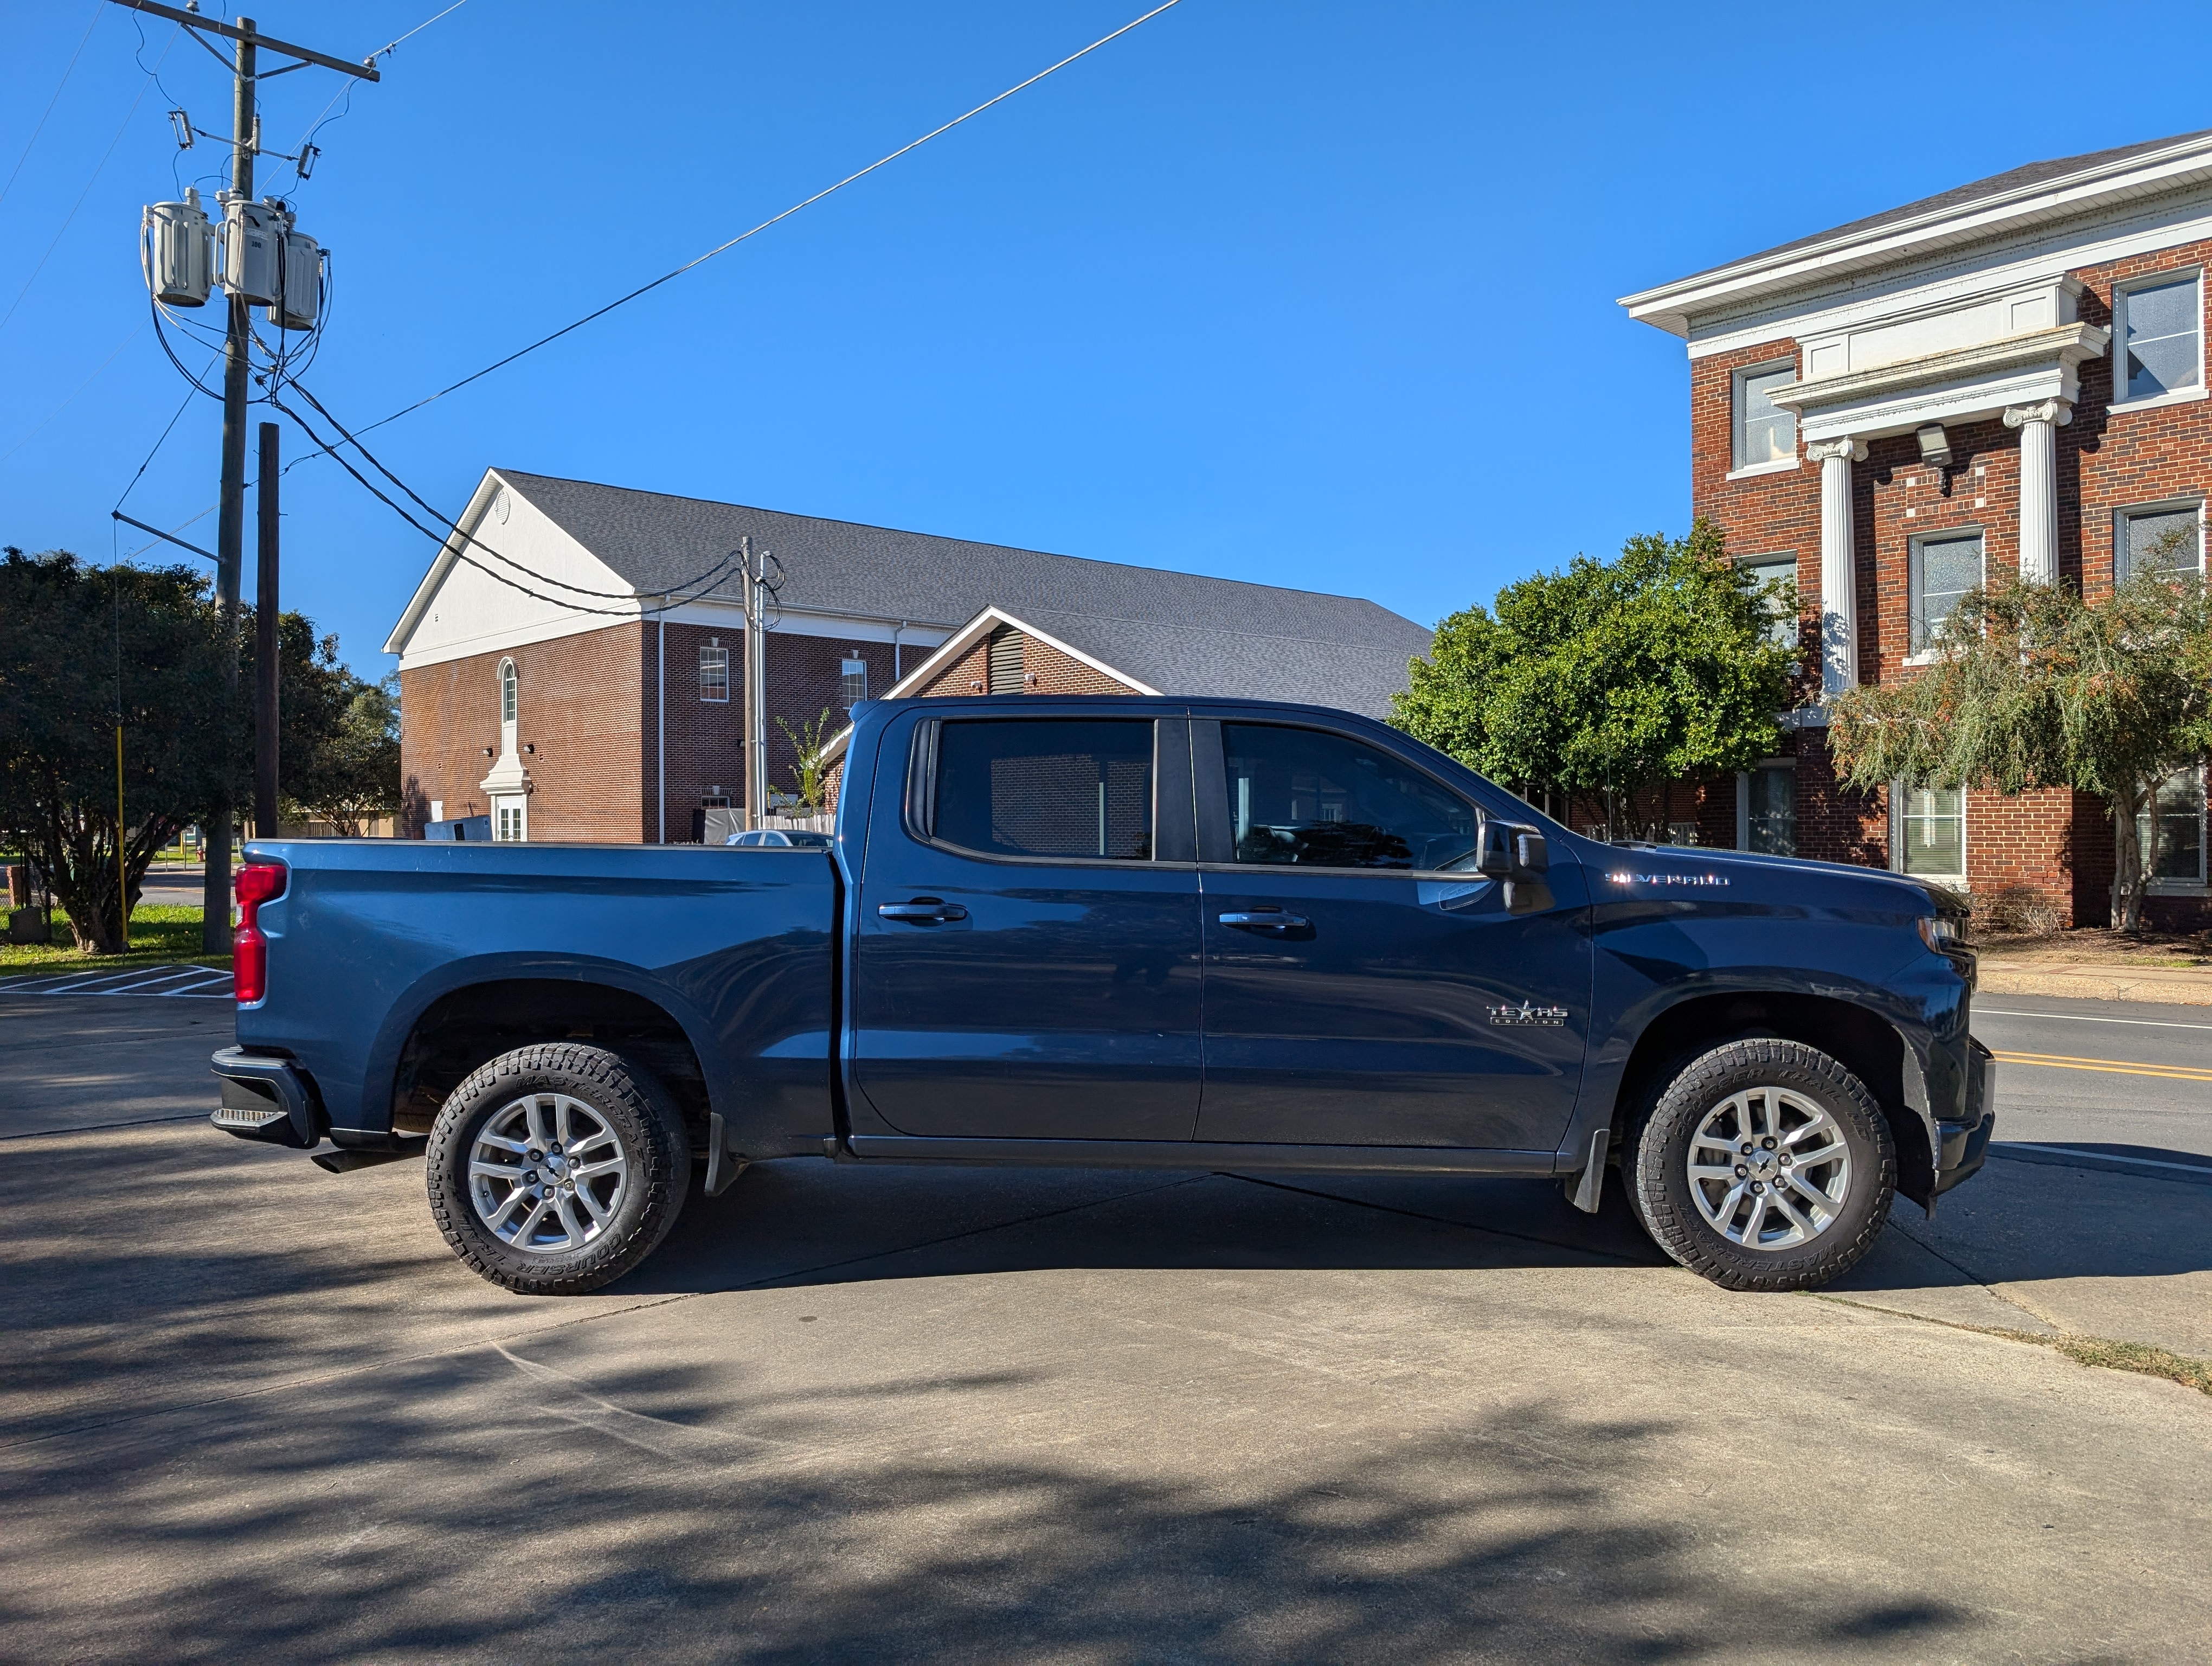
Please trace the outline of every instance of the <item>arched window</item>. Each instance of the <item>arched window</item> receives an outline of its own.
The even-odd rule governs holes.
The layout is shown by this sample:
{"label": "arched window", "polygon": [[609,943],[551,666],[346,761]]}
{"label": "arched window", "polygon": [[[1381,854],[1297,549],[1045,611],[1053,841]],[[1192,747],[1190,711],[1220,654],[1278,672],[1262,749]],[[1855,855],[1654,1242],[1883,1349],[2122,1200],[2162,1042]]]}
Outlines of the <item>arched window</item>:
{"label": "arched window", "polygon": [[518,696],[518,678],[514,661],[510,659],[501,660],[499,669],[501,709],[501,726],[512,726],[517,722]]}

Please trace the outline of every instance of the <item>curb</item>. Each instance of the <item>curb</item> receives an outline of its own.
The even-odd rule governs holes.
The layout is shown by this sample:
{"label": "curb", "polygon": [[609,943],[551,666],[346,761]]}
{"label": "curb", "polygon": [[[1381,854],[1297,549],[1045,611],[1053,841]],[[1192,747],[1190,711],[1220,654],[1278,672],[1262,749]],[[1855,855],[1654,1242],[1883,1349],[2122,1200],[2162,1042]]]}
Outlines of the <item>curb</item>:
{"label": "curb", "polygon": [[1992,1144],[1988,1147],[1988,1156],[2018,1162],[2099,1170],[2212,1187],[2212,1160],[2199,1164],[2129,1158],[2069,1147]]}

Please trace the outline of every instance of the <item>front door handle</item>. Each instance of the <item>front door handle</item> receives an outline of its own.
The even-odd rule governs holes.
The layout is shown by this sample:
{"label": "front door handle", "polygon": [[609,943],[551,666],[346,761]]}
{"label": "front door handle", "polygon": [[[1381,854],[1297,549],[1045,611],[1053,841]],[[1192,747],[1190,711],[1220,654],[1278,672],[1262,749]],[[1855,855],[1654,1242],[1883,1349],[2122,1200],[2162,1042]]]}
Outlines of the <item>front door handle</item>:
{"label": "front door handle", "polygon": [[937,898],[922,897],[908,903],[880,904],[878,910],[879,916],[888,920],[920,923],[939,923],[960,921],[968,918],[968,911],[963,905],[945,903]]}
{"label": "front door handle", "polygon": [[1285,913],[1277,908],[1259,910],[1224,912],[1218,916],[1220,924],[1232,928],[1267,932],[1282,932],[1311,927],[1311,921],[1304,916]]}

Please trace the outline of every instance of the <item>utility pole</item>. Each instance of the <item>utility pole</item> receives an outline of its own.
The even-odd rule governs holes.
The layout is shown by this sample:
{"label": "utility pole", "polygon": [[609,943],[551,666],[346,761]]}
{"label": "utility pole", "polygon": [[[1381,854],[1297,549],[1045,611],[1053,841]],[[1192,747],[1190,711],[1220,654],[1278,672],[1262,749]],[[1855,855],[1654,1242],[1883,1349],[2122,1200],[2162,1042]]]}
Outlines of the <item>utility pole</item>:
{"label": "utility pole", "polygon": [[769,777],[766,737],[765,645],[767,600],[770,593],[766,582],[769,555],[754,556],[749,538],[743,545],[743,574],[745,624],[744,659],[744,802],[746,827],[756,830],[764,827],[768,807]]}
{"label": "utility pole", "polygon": [[257,836],[266,838],[278,836],[279,691],[279,533],[280,429],[276,423],[264,422],[258,426],[258,490],[256,717],[255,733],[254,821]]}
{"label": "utility pole", "polygon": [[[244,474],[249,391],[252,301],[236,289],[227,289],[228,322],[226,335],[217,556],[217,597],[230,654],[225,667],[224,726],[238,710],[237,627],[240,593],[244,520]],[[232,25],[151,0],[113,0],[114,3],[235,43],[230,203],[252,204],[259,138],[257,88],[259,52],[264,49],[293,60],[272,75],[313,64],[374,82],[380,79],[372,60],[356,64],[260,34],[252,18],[240,16]],[[215,955],[228,951],[233,830],[228,793],[212,817],[204,843],[203,952]],[[263,482],[265,520],[262,538],[274,580],[274,470]],[[274,733],[266,740],[271,777],[268,826],[273,830]],[[273,428],[264,425],[264,459],[274,458]],[[257,757],[256,821],[262,821],[259,760]],[[226,252],[226,265],[242,253],[242,238]],[[230,239],[234,229],[227,210],[222,234]]]}

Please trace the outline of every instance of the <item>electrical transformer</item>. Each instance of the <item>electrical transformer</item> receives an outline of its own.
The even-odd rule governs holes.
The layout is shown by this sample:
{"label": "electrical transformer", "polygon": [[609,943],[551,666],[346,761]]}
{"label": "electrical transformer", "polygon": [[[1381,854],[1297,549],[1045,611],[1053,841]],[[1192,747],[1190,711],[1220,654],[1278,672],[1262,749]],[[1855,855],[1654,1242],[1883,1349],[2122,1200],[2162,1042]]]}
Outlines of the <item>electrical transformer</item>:
{"label": "electrical transformer", "polygon": [[142,267],[153,297],[165,304],[183,308],[204,306],[210,295],[214,268],[214,228],[201,207],[198,190],[187,186],[184,201],[156,204],[144,208],[142,216]]}
{"label": "electrical transformer", "polygon": [[313,329],[318,322],[324,286],[326,254],[313,238],[292,228],[292,217],[288,212],[279,248],[279,300],[268,308],[267,319],[284,330],[305,331]]}
{"label": "electrical transformer", "polygon": [[226,191],[218,196],[224,216],[221,283],[227,293],[252,305],[270,305],[277,300],[279,246],[285,216],[283,210],[271,204],[245,199]]}

